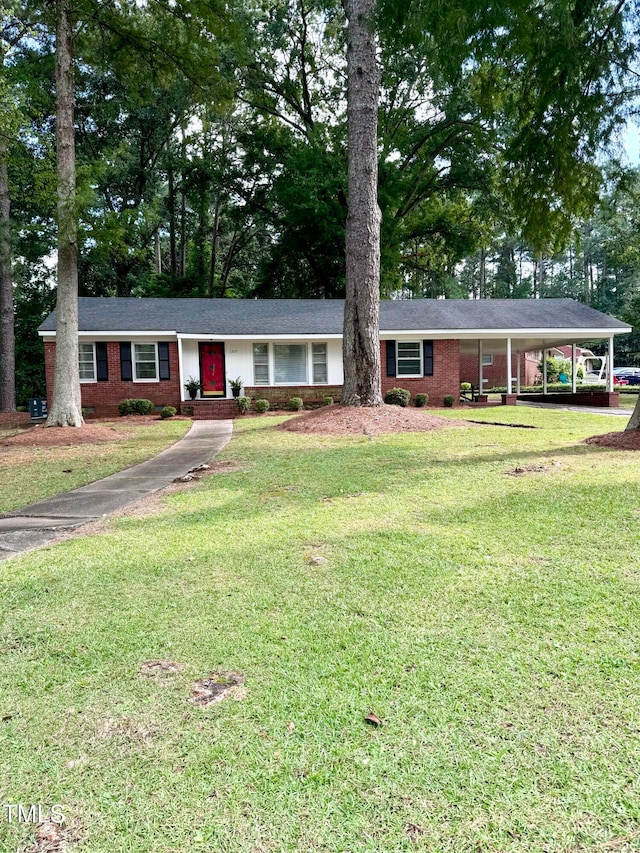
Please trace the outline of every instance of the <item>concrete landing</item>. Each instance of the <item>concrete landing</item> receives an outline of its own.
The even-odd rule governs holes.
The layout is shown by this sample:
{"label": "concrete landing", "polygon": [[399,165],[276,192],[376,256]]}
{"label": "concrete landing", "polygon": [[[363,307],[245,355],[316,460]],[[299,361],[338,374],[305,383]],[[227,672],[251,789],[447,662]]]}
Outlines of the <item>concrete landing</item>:
{"label": "concrete landing", "polygon": [[103,517],[164,487],[196,466],[207,463],[224,448],[232,434],[232,420],[201,420],[196,422],[182,439],[153,458],[90,484],[0,516],[0,560],[47,544],[64,532]]}

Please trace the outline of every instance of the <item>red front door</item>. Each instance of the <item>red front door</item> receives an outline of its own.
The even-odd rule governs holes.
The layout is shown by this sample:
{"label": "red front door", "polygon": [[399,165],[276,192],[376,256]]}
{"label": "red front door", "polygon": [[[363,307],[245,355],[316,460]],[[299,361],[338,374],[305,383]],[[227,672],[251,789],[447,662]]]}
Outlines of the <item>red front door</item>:
{"label": "red front door", "polygon": [[225,396],[225,372],[224,343],[199,343],[200,371],[202,386],[202,397]]}

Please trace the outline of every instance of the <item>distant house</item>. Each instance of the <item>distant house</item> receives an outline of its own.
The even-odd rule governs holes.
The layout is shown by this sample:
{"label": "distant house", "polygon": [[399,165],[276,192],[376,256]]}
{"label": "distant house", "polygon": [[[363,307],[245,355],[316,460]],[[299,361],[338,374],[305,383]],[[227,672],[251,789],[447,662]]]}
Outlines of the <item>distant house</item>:
{"label": "distant house", "polygon": [[[316,401],[328,394],[339,400],[342,383],[342,332],[344,303],[340,300],[287,300],[104,298],[79,298],[79,363],[83,406],[88,414],[110,416],[117,412],[117,402],[126,397],[146,397],[158,406],[173,405],[198,417],[229,417],[235,412],[229,381],[240,377],[245,395],[283,402],[293,395]],[[430,404],[441,405],[445,394],[458,395],[461,379],[483,386],[484,372],[502,359],[503,375],[491,383],[510,386],[518,382],[518,355],[604,338],[613,352],[613,336],[630,332],[630,326],[571,299],[541,300],[414,300],[382,301],[380,313],[380,335],[383,392],[396,385],[429,394]],[[55,352],[56,318],[54,311],[38,329],[44,341],[48,396],[52,396]],[[191,402],[184,384],[192,377],[203,384],[198,400]]]}

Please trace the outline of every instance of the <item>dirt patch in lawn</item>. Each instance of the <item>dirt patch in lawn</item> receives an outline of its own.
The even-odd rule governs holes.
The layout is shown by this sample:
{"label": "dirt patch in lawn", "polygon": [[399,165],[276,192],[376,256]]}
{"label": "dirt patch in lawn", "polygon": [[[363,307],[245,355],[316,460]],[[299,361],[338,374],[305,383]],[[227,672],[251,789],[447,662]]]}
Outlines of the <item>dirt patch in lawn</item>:
{"label": "dirt patch in lawn", "polygon": [[640,450],[640,429],[620,432],[612,432],[587,438],[584,442],[585,444],[628,450]]}
{"label": "dirt patch in lawn", "polygon": [[445,418],[420,409],[387,405],[376,407],[344,407],[336,404],[304,413],[275,427],[284,431],[312,434],[333,435],[374,435],[388,433],[430,431],[455,426],[470,426],[470,421]]}
{"label": "dirt patch in lawn", "polygon": [[194,683],[190,700],[196,706],[205,706],[219,702],[226,698],[232,698],[239,701],[247,695],[244,686],[244,676],[236,671],[227,673],[213,673],[208,677]]}

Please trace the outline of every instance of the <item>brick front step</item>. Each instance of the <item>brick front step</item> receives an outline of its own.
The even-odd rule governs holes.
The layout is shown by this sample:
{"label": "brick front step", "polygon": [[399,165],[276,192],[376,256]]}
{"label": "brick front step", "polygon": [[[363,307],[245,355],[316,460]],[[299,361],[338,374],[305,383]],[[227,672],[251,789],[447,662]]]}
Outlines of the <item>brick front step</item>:
{"label": "brick front step", "polygon": [[235,418],[238,413],[236,405],[233,400],[223,399],[221,400],[198,400],[186,402],[182,402],[180,406],[180,414],[192,417],[195,420],[214,420]]}

